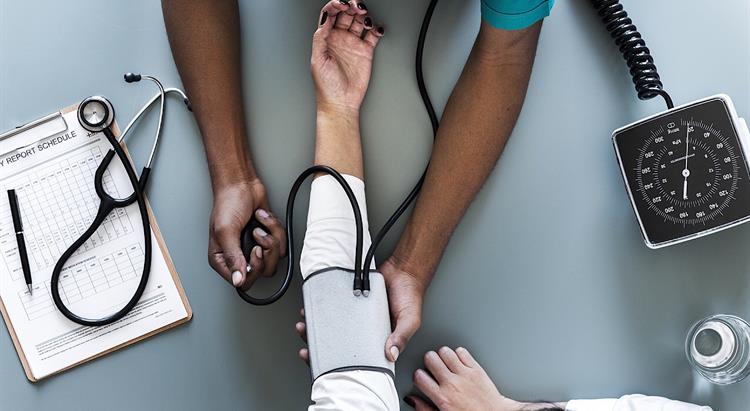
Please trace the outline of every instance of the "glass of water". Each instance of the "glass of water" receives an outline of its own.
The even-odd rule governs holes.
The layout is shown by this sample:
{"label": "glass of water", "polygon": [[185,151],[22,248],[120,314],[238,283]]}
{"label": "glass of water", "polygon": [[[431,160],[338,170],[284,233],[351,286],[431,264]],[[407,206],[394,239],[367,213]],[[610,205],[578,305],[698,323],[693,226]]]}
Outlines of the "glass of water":
{"label": "glass of water", "polygon": [[689,361],[693,368],[712,383],[723,385],[739,382],[750,374],[750,325],[741,318],[731,315],[720,314],[709,317],[699,321],[691,327],[686,340],[686,353]]}

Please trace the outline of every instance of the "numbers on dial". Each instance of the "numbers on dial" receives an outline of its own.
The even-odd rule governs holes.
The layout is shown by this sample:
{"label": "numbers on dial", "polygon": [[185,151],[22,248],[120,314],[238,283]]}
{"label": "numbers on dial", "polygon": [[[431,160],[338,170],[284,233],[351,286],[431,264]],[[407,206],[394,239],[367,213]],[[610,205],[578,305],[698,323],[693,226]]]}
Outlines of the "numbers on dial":
{"label": "numbers on dial", "polygon": [[732,202],[740,177],[740,160],[737,149],[715,126],[692,118],[664,124],[654,130],[645,138],[634,170],[639,192],[650,209],[663,218],[676,224],[687,225],[705,224],[719,216]]}

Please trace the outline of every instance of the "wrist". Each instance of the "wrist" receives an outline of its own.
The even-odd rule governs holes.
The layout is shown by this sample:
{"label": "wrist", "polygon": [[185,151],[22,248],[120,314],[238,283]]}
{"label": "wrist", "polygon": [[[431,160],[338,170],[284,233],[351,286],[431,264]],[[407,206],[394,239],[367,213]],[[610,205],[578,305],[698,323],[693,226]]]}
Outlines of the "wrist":
{"label": "wrist", "polygon": [[540,411],[552,409],[556,409],[565,410],[567,403],[565,402],[561,402],[555,403],[551,402],[543,403],[538,402],[532,403],[516,402],[516,406],[510,409],[521,411]]}
{"label": "wrist", "polygon": [[209,159],[209,169],[213,191],[215,192],[239,185],[249,184],[259,179],[246,148],[242,147],[237,147],[239,148],[226,150],[218,158]]}
{"label": "wrist", "polygon": [[415,290],[417,290],[421,296],[424,296],[430,284],[432,276],[432,273],[424,270],[416,264],[407,264],[394,253],[385,263],[391,266],[394,270],[383,270],[385,275],[385,271],[398,273],[405,277],[407,277],[409,282]]}
{"label": "wrist", "polygon": [[232,171],[226,169],[215,172],[211,171],[211,177],[212,189],[215,195],[219,193],[244,187],[250,187],[261,182],[251,165],[250,167],[246,169],[236,168]]}
{"label": "wrist", "polygon": [[339,104],[322,101],[319,100],[317,104],[317,114],[318,118],[326,118],[335,119],[339,121],[343,120],[347,121],[356,122],[358,125],[360,111],[358,106],[354,107],[343,104]]}
{"label": "wrist", "polygon": [[395,250],[390,258],[391,262],[402,271],[408,273],[418,281],[425,291],[428,287],[440,261],[442,252],[431,249],[432,244],[420,244],[418,236],[414,236],[408,226],[402,235]]}

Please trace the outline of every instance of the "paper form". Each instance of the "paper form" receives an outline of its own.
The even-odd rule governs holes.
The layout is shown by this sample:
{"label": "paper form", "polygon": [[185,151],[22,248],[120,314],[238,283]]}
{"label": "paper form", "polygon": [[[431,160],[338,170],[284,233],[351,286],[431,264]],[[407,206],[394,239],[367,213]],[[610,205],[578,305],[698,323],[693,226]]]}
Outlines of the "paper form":
{"label": "paper form", "polygon": [[[94,185],[94,173],[110,146],[102,133],[91,134],[79,126],[75,110],[63,115],[68,130],[51,136],[28,132],[12,138],[14,145],[3,144],[4,147],[22,147],[0,154],[0,259],[0,295],[33,375],[39,379],[148,333],[186,318],[188,314],[162,252],[152,230],[151,239],[153,249],[150,278],[143,296],[132,312],[118,322],[102,327],[88,327],[75,324],[59,313],[51,298],[50,278],[57,259],[88,227],[93,220],[99,204]],[[96,232],[69,260],[61,273],[59,285],[61,298],[72,312],[88,318],[100,318],[114,313],[130,299],[141,277],[144,260],[143,230],[137,203],[127,207],[114,210]],[[4,193],[12,187],[17,193],[33,280],[33,294],[28,292],[23,275],[8,202]],[[116,156],[102,179],[106,190],[114,198],[126,198],[133,190],[120,160]]]}

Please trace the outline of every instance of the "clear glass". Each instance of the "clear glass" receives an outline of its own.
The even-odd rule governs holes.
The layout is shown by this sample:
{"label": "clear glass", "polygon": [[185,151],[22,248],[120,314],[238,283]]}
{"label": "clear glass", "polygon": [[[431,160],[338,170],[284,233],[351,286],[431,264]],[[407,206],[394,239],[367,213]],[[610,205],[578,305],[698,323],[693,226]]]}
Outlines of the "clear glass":
{"label": "clear glass", "polygon": [[694,324],[688,333],[686,341],[686,353],[691,366],[700,374],[712,383],[722,385],[732,384],[740,381],[750,375],[750,325],[742,319],[733,315],[719,314],[704,319]]}

